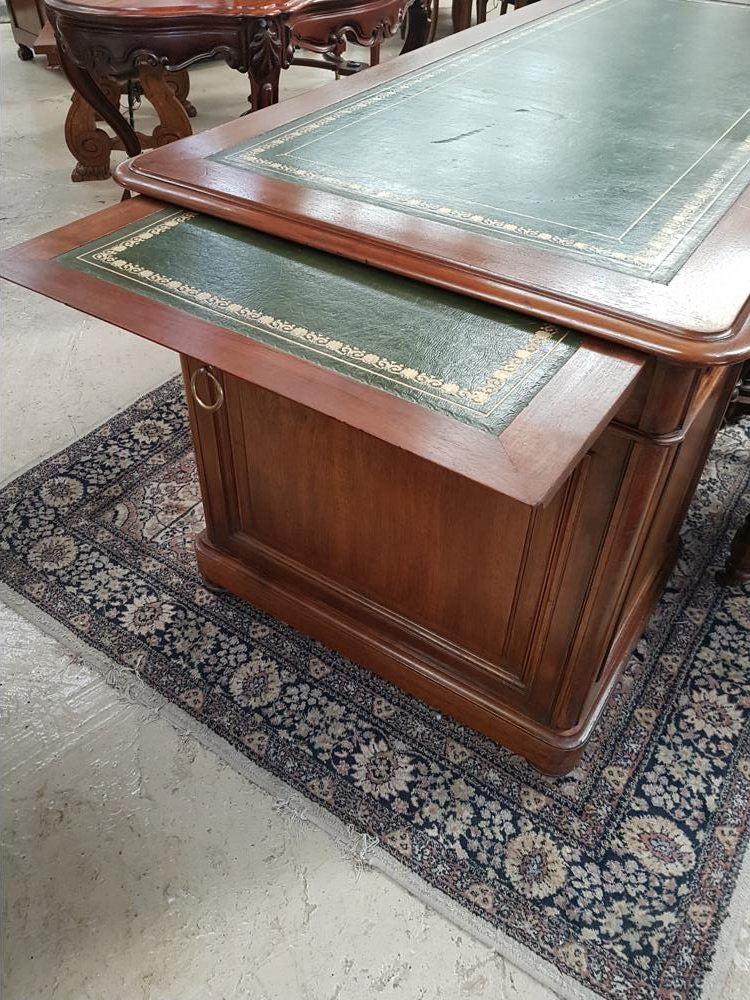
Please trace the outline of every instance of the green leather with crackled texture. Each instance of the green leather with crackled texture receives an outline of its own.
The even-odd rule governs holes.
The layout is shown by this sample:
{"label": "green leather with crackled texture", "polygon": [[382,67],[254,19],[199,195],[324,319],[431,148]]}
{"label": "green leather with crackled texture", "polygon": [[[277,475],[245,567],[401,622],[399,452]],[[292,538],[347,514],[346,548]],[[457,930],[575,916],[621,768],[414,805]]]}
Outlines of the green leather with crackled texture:
{"label": "green leather with crackled texture", "polygon": [[542,325],[539,321],[221,221],[184,211],[166,210],[59,257],[60,262],[236,332],[496,434],[506,427],[579,347],[581,339],[569,331]]}
{"label": "green leather with crackled texture", "polygon": [[220,162],[431,219],[490,237],[536,246],[657,281],[669,280],[750,179],[750,6],[702,0],[589,0],[475,45],[455,55],[213,156]]}

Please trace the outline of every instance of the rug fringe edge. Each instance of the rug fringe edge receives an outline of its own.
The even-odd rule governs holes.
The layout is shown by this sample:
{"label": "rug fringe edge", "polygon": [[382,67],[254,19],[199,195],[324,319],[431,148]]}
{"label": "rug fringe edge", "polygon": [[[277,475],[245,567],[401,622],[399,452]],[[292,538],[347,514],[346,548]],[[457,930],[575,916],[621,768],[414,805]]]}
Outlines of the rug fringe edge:
{"label": "rug fringe edge", "polygon": [[[363,835],[259,765],[250,760],[223,738],[152,688],[133,670],[116,663],[104,654],[88,645],[64,625],[37,607],[31,600],[0,580],[0,601],[79,657],[126,701],[139,705],[155,717],[165,718],[177,730],[192,739],[273,798],[275,811],[289,828],[311,825],[329,835],[344,858],[355,867],[376,869],[427,906],[516,966],[539,984],[553,990],[561,1000],[602,1000],[602,995],[581,983],[503,932],[496,929],[440,892],[393,858],[370,837]],[[701,1000],[716,1000],[728,976],[736,944],[750,900],[750,853],[749,849],[745,854],[726,918],[720,930],[714,959],[702,985]]]}
{"label": "rug fringe edge", "polygon": [[94,424],[87,430],[63,444],[54,446],[52,450],[39,457],[33,459],[16,469],[11,471],[0,480],[0,493],[36,468],[53,460],[73,446],[78,444],[95,435],[108,424],[138,405],[141,401],[175,383],[183,384],[181,376],[177,370],[173,375],[166,379],[162,377],[159,382],[144,392],[140,392],[137,396],[114,411],[108,416]]}

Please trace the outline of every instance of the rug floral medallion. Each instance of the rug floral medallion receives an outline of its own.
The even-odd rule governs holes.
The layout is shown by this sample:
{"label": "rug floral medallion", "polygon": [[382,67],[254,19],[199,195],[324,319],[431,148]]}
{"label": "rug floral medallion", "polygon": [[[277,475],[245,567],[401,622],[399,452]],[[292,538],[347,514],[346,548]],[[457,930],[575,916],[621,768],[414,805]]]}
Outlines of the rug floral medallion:
{"label": "rug floral medallion", "polygon": [[258,765],[357,831],[372,837],[402,867],[492,931],[501,932],[605,1000],[699,1000],[737,881],[750,830],[750,601],[747,588],[721,589],[713,575],[726,556],[729,535],[747,507],[748,433],[739,426],[721,432],[687,519],[680,561],[577,770],[562,778],[544,777],[515,755],[444,716],[317,643],[230,596],[206,590],[197,572],[190,541],[202,526],[202,514],[181,385],[175,379],[69,448],[23,475],[0,493],[0,576],[10,587],[114,664],[124,665]]}

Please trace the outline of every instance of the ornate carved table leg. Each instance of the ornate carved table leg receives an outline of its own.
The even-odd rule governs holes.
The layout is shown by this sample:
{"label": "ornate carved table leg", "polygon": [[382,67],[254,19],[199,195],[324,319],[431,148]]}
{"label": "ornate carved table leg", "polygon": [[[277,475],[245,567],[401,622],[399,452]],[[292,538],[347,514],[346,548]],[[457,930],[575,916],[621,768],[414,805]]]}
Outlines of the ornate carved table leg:
{"label": "ornate carved table leg", "polygon": [[188,99],[190,84],[189,74],[187,70],[168,73],[167,83],[170,88],[174,90],[176,96],[186,112],[189,118],[194,118],[197,114],[196,108]]}
{"label": "ornate carved table leg", "polygon": [[76,65],[68,58],[58,36],[58,45],[61,65],[66,76],[74,89],[93,109],[97,116],[107,123],[119,138],[129,156],[134,156],[141,152],[141,147],[136,134],[119,110],[119,102],[113,105],[102,89],[100,84],[89,71]]}
{"label": "ornate carved table leg", "polygon": [[[159,123],[150,136],[134,132],[139,149],[163,145],[192,134],[189,116],[195,110],[187,99],[189,80],[187,71],[167,73],[159,67],[148,66],[141,69],[139,79],[142,93],[153,106],[159,118]],[[112,149],[124,148],[122,142],[96,126],[96,122],[105,117],[85,100],[79,92],[74,91],[65,126],[66,143],[77,161],[71,176],[73,181],[82,181],[110,178],[110,153]],[[124,85],[114,80],[104,79],[96,81],[98,88],[107,98],[113,109],[119,108],[120,96]]]}
{"label": "ornate carved table leg", "polygon": [[[110,177],[110,154],[112,147],[110,136],[102,129],[96,127],[97,113],[76,89],[73,94],[65,123],[65,137],[68,148],[77,161],[71,175],[73,182],[106,179]],[[101,93],[105,95],[110,106],[117,108],[122,87],[113,80],[101,80],[98,85]]]}
{"label": "ornate carved table leg", "polygon": [[744,523],[737,532],[731,546],[729,558],[723,572],[719,576],[719,582],[726,585],[741,584],[750,581],[750,513]]}
{"label": "ornate carved table leg", "polygon": [[254,111],[278,103],[280,70],[289,67],[293,54],[288,27],[280,19],[262,18],[256,21],[252,35],[249,41],[249,76],[251,87],[251,104]]}
{"label": "ornate carved table leg", "polygon": [[144,95],[154,108],[159,118],[159,123],[150,137],[139,137],[141,144],[145,147],[160,146],[191,135],[192,129],[186,108],[178,95],[178,88],[182,89],[186,96],[189,85],[182,81],[176,81],[170,77],[187,76],[186,70],[179,74],[168,74],[161,67],[145,66],[140,69],[139,79]]}

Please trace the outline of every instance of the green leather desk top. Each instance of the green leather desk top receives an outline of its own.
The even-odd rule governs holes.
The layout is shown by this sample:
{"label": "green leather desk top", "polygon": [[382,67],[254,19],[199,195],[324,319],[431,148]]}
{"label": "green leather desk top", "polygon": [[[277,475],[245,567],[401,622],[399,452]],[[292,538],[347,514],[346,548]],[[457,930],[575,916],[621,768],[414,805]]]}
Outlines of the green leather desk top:
{"label": "green leather desk top", "polygon": [[509,311],[446,292],[218,220],[185,211],[166,210],[58,257],[59,262],[211,321],[240,334],[443,413],[497,436],[574,353],[582,341],[574,334]]}
{"label": "green leather desk top", "polygon": [[503,241],[519,241],[660,282],[668,281],[750,179],[750,7],[716,0],[588,0],[489,39],[389,83],[382,84],[211,157],[223,163],[442,222]]}

